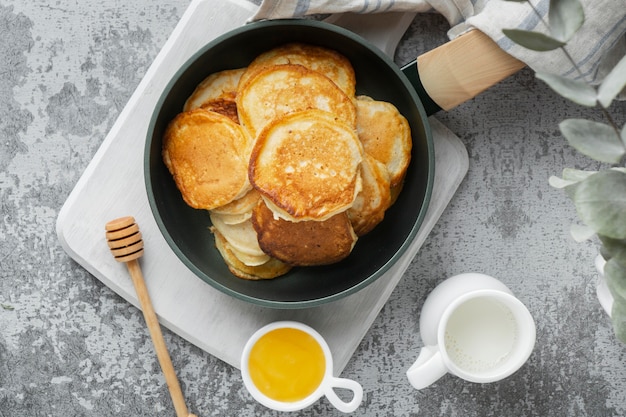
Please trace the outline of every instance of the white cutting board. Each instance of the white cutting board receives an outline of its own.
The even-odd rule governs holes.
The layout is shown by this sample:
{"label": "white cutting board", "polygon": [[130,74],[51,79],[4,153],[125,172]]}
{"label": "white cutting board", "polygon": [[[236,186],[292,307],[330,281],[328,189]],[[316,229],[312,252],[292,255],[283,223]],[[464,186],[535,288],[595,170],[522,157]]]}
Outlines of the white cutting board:
{"label": "white cutting board", "polygon": [[134,216],[141,229],[145,246],[145,254],[140,261],[154,307],[161,323],[172,331],[211,354],[237,368],[244,343],[257,329],[270,322],[278,320],[297,320],[308,324],[319,331],[327,340],[333,354],[336,375],[341,373],[430,231],[449,202],[468,169],[468,154],[459,139],[434,118],[430,119],[435,140],[436,169],[435,184],[429,210],[420,231],[403,257],[384,275],[368,287],[346,298],[321,306],[299,310],[280,310],[256,306],[223,294],[198,278],[177,258],[160,233],[150,209],[144,185],[143,166],[144,141],[152,111],[163,89],[178,67],[203,45],[224,32],[244,24],[257,7],[243,0],[220,1],[194,0],[139,85],[62,208],[57,221],[57,233],[62,246],[70,256],[106,285],[136,307],[139,303],[125,266],[114,261],[105,240],[104,225],[114,218],[129,215]]}

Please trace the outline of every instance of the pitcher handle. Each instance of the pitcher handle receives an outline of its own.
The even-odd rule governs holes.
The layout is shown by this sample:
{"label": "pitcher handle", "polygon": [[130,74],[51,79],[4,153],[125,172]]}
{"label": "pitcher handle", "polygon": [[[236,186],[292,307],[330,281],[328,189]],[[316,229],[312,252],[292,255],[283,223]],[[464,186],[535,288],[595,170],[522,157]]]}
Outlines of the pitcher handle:
{"label": "pitcher handle", "polygon": [[448,372],[446,365],[445,365],[440,351],[437,346],[425,346],[420,351],[420,353],[414,364],[407,370],[406,374],[412,386],[417,389],[423,389],[435,382]]}
{"label": "pitcher handle", "polygon": [[[330,382],[324,390],[325,395],[332,405],[340,411],[345,413],[349,413],[354,411],[358,408],[362,401],[363,395],[363,388],[359,383],[353,380],[349,379],[333,377]],[[352,399],[347,402],[343,401],[334,391],[335,388],[343,388],[352,391],[353,395]]]}

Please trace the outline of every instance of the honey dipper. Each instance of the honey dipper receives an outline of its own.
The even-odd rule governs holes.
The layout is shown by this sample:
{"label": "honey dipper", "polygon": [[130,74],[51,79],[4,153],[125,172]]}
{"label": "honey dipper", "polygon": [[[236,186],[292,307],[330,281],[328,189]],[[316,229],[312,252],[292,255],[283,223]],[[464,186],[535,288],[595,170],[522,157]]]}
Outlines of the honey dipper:
{"label": "honey dipper", "polygon": [[132,216],[118,218],[109,222],[105,226],[107,243],[116,261],[126,263],[133,282],[150,335],[173,402],[177,417],[197,417],[189,413],[170,357],[154,310],[152,305],[138,260],[143,254],[143,242],[141,233]]}

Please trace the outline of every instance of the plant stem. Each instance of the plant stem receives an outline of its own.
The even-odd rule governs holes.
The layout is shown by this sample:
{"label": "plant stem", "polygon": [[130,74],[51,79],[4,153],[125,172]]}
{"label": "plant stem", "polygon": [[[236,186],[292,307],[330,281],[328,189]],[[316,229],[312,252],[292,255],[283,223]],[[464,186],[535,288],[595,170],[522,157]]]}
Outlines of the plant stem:
{"label": "plant stem", "polygon": [[602,106],[599,106],[601,109],[608,122],[614,130],[618,138],[622,138],[621,137],[620,131],[616,123],[607,109]]}
{"label": "plant stem", "polygon": [[[563,45],[560,48],[577,72],[580,77],[584,80],[585,78],[580,69],[574,60]],[[549,23],[545,21],[545,20],[541,14],[533,4],[530,0],[527,0],[527,2],[533,11],[546,28],[550,29]]]}
{"label": "plant stem", "polygon": [[[619,139],[620,135],[621,137],[619,128],[610,114],[607,109],[600,105],[596,104],[596,107],[599,107],[608,122],[615,132]],[[564,46],[561,46],[560,49],[561,49],[576,71],[581,79],[586,82],[585,77],[581,70],[577,64]],[[542,15],[532,3],[531,0],[526,0],[529,5],[533,11],[537,16],[542,23],[550,30],[549,22],[546,22]]]}

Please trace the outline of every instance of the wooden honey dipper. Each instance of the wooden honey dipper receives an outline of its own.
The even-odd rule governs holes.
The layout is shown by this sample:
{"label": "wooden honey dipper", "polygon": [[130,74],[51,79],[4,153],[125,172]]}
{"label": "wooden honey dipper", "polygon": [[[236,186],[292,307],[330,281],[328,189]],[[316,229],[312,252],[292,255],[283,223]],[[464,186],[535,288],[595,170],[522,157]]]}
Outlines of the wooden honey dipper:
{"label": "wooden honey dipper", "polygon": [[105,225],[107,243],[116,261],[126,263],[134,285],[148,329],[150,333],[161,368],[165,378],[176,413],[178,417],[198,417],[189,413],[170,357],[153,307],[147,289],[138,260],[143,254],[143,242],[141,233],[133,217],[129,216],[112,220]]}

